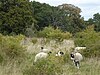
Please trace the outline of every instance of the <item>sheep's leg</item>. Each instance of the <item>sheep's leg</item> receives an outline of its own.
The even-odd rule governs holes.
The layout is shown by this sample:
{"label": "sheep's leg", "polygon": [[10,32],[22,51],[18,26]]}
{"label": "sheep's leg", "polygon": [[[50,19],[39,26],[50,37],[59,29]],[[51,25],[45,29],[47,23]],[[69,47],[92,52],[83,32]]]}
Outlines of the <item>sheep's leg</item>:
{"label": "sheep's leg", "polygon": [[74,59],[74,63],[77,68],[77,63]]}
{"label": "sheep's leg", "polygon": [[36,55],[33,63],[33,66],[37,60],[37,56]]}
{"label": "sheep's leg", "polygon": [[80,65],[79,61],[75,61],[74,59],[75,66],[79,69],[79,65]]}
{"label": "sheep's leg", "polygon": [[80,64],[78,60],[77,63],[77,68],[79,69]]}

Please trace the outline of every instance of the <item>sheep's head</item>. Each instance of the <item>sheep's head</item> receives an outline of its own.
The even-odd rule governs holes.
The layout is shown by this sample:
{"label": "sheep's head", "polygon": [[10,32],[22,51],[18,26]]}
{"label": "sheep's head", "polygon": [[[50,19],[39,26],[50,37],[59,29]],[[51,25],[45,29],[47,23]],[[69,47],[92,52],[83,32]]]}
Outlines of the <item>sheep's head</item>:
{"label": "sheep's head", "polygon": [[62,52],[59,53],[62,55],[64,55],[64,53]]}
{"label": "sheep's head", "polygon": [[70,55],[72,61],[73,59],[74,61],[74,56],[75,58],[74,53],[73,51]]}
{"label": "sheep's head", "polygon": [[72,54],[70,54],[71,58],[74,58],[74,54],[70,53]]}
{"label": "sheep's head", "polygon": [[64,55],[64,52],[60,51],[59,50],[56,54],[56,56],[60,56]]}
{"label": "sheep's head", "polygon": [[41,49],[44,49],[42,46]]}
{"label": "sheep's head", "polygon": [[49,55],[53,52],[49,51],[48,54]]}

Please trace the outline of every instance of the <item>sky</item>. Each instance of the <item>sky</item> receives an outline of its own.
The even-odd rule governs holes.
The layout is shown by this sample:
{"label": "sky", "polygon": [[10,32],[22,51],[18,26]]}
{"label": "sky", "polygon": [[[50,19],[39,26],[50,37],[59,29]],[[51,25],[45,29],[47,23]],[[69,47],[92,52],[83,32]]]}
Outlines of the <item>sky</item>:
{"label": "sky", "polygon": [[[68,4],[72,4],[80,8],[82,12],[80,13],[82,17],[84,17],[85,20],[88,20],[89,18],[93,18],[93,15],[97,13],[100,13],[100,0],[34,0],[35,1],[42,3],[44,3],[48,4],[52,6],[56,6],[61,5],[67,3]],[[33,0],[29,0],[32,1],[33,1]]]}

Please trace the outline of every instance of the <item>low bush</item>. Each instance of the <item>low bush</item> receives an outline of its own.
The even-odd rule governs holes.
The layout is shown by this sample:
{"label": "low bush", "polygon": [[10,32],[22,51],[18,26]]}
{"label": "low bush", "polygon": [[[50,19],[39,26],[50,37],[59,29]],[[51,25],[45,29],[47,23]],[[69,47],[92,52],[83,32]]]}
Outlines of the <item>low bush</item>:
{"label": "low bush", "polygon": [[3,57],[3,60],[12,59],[16,59],[16,58],[20,59],[24,57],[25,55],[25,50],[20,44],[21,41],[23,37],[22,35],[14,36],[6,36],[0,35],[1,36],[0,39],[0,56],[1,54],[0,59],[1,61]]}
{"label": "low bush", "polygon": [[95,56],[100,56],[100,51],[99,53],[100,45],[100,33],[98,33],[94,31],[94,27],[93,26],[89,26],[86,30],[83,31],[78,33],[74,36],[75,38],[75,40],[74,41],[76,46],[85,46],[88,48],[85,50],[83,50],[83,54],[88,57],[95,57],[93,56],[97,57]]}
{"label": "low bush", "polygon": [[59,29],[55,29],[52,27],[46,27],[41,31],[39,32],[37,36],[39,37],[50,38],[51,39],[55,39],[59,41],[63,41],[65,39],[69,39],[73,36],[68,32],[63,32]]}
{"label": "low bush", "polygon": [[61,75],[63,72],[62,66],[64,62],[63,57],[58,57],[50,56],[46,59],[44,59],[39,61],[35,63],[34,62],[34,66],[33,64],[32,66],[28,68],[23,71],[23,75],[34,75],[32,74],[37,75]]}

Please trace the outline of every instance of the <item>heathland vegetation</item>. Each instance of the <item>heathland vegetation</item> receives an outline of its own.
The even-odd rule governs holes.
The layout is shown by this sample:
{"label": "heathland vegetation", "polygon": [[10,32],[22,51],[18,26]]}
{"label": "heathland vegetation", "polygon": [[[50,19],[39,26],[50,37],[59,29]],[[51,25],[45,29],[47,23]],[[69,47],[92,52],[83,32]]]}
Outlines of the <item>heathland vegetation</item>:
{"label": "heathland vegetation", "polygon": [[[45,3],[41,3],[33,1],[34,2],[30,2],[27,0],[1,0],[0,3],[0,53],[0,75],[68,75],[99,75],[100,73],[100,23],[100,14],[98,13],[94,14],[93,17],[86,21],[83,19],[85,18],[80,16],[81,9],[73,5],[69,4],[63,4],[55,7]],[[81,63],[81,65],[80,69],[75,68],[75,67],[70,59],[70,53],[73,49],[73,48],[77,46],[84,46],[87,48],[84,50],[80,50],[81,54],[82,54],[84,59]],[[52,51],[52,53],[48,58],[38,62],[33,64],[35,55],[40,52],[41,45],[42,46]],[[59,50],[64,52],[64,56],[60,57],[56,57],[55,55],[58,50],[59,52]]]}

